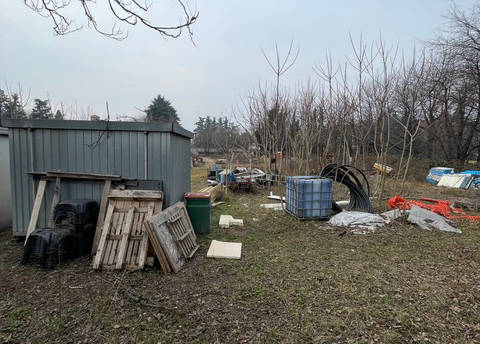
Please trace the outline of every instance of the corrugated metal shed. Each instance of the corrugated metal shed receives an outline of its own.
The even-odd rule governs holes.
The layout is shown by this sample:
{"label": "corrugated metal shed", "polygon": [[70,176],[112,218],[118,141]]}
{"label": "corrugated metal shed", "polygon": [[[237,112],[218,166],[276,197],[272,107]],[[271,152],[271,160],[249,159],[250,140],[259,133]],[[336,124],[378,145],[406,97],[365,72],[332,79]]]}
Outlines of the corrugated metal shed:
{"label": "corrugated metal shed", "polygon": [[[176,123],[154,123],[52,120],[2,120],[2,125],[10,130],[9,140],[13,223],[13,234],[19,236],[26,234],[37,183],[27,174],[33,171],[38,172],[50,170],[59,170],[67,172],[77,172],[111,174],[119,175],[126,178],[163,180],[166,207],[182,199],[183,193],[190,190],[190,140],[193,135]],[[62,183],[61,199],[86,198],[100,200],[102,184],[72,183]],[[54,183],[49,183],[45,195],[46,202],[42,203],[38,226],[45,226],[48,210],[45,203],[49,204],[52,197]]]}

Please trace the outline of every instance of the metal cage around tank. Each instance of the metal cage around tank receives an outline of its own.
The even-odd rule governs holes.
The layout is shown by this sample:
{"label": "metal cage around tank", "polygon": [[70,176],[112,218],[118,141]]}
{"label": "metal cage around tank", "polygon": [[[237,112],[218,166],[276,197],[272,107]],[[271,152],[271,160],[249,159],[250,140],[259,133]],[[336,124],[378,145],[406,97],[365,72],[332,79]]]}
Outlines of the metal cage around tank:
{"label": "metal cage around tank", "polygon": [[[183,199],[183,193],[190,191],[190,140],[194,135],[176,123],[156,122],[152,123],[134,122],[50,120],[4,120],[1,124],[9,129],[9,143],[12,207],[12,228],[14,236],[22,236],[26,234],[34,199],[37,182],[29,176],[29,172],[54,171],[111,174],[142,180],[163,180],[164,206],[168,206]],[[103,185],[92,183],[68,182],[61,189],[61,199],[85,198],[100,201]],[[53,193],[53,185],[48,185],[45,195],[47,202],[43,202],[37,226],[46,226],[47,209]]]}

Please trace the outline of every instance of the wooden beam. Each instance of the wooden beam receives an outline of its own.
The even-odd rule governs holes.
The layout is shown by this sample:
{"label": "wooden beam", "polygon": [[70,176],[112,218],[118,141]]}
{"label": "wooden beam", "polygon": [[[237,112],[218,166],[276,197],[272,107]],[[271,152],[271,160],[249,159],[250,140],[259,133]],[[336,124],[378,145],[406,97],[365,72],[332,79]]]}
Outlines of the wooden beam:
{"label": "wooden beam", "polygon": [[60,177],[70,179],[77,179],[100,180],[120,180],[122,179],[120,175],[100,174],[91,173],[75,172],[52,171],[47,171],[46,174],[47,177]]}
{"label": "wooden beam", "polygon": [[145,261],[147,257],[148,243],[148,234],[146,228],[144,227],[144,223],[150,219],[153,215],[154,208],[154,204],[151,202],[148,207],[148,213],[142,224],[143,238],[141,241],[139,249],[138,264],[139,269],[143,269],[145,264]]}
{"label": "wooden beam", "polygon": [[48,223],[48,227],[51,228],[55,227],[54,226],[54,214],[55,208],[57,205],[60,199],[60,191],[61,179],[60,177],[56,177],[54,189],[54,192],[51,205]]}
{"label": "wooden beam", "polygon": [[136,199],[155,200],[162,200],[163,196],[163,192],[156,190],[112,190],[108,197],[110,198],[133,199],[138,200]]}
{"label": "wooden beam", "polygon": [[94,238],[91,254],[95,254],[97,251],[98,246],[98,242],[99,242],[105,217],[106,207],[107,207],[108,195],[110,191],[111,185],[111,180],[105,180],[102,196],[100,204],[99,211]]}
{"label": "wooden beam", "polygon": [[116,265],[116,269],[120,269],[123,267],[128,241],[132,227],[134,211],[135,211],[135,207],[131,206],[128,211],[126,221],[124,226],[122,229],[122,237],[117,257]]}
{"label": "wooden beam", "polygon": [[47,181],[43,179],[41,179],[38,187],[30,219],[24,244],[25,245],[28,239],[28,238],[35,229],[36,225],[37,225],[39,213],[42,203],[44,197],[45,189]]}
{"label": "wooden beam", "polygon": [[115,206],[112,204],[110,204],[107,213],[103,227],[101,235],[96,253],[94,260],[93,267],[94,269],[98,269],[100,266],[103,257],[106,239],[110,229],[110,226]]}

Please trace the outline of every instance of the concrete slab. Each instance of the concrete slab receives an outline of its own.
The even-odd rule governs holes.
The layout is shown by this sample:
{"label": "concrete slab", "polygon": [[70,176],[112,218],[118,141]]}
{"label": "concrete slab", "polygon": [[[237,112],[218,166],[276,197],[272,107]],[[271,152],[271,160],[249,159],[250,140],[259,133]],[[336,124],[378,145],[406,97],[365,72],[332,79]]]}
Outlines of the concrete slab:
{"label": "concrete slab", "polygon": [[242,243],[230,242],[225,242],[214,240],[212,240],[211,244],[207,253],[207,258],[215,258],[236,259],[240,259],[241,257]]}

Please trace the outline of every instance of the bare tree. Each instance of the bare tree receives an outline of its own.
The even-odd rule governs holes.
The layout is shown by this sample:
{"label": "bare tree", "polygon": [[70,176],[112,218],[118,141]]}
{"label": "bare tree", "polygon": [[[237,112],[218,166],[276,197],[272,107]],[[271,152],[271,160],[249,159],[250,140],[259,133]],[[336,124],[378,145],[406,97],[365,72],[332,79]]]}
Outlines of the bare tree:
{"label": "bare tree", "polygon": [[71,0],[24,0],[25,5],[42,16],[48,18],[52,21],[54,32],[58,35],[64,35],[81,29],[83,25],[76,25],[73,17],[67,12],[75,4],[80,6],[77,10],[86,20],[88,26],[104,36],[118,40],[123,40],[128,36],[128,32],[118,25],[119,23],[128,26],[142,25],[159,33],[164,37],[177,38],[182,34],[182,29],[186,29],[191,38],[192,36],[191,27],[197,19],[199,14],[196,10],[193,14],[182,0],[175,0],[178,5],[182,18],[177,24],[167,25],[156,24],[148,16],[151,4],[148,0],[106,0],[99,3],[105,4],[113,19],[113,23],[109,29],[102,28],[105,26],[98,24],[95,6],[99,6],[96,0],[76,0],[72,2]]}

